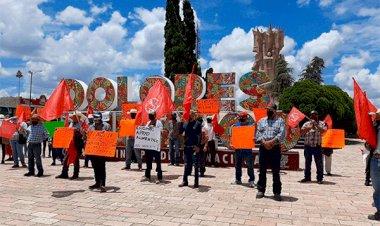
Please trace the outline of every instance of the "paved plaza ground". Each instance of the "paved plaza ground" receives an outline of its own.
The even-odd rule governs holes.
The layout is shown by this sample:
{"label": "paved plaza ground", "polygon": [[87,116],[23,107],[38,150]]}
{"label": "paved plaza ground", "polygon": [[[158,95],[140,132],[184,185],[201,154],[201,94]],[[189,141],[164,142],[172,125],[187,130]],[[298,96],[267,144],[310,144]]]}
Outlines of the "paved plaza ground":
{"label": "paved plaza ground", "polygon": [[[141,183],[140,178],[144,173],[136,170],[128,171],[119,170],[125,165],[121,162],[107,162],[107,177],[108,193],[91,192],[86,188],[94,183],[92,169],[81,168],[80,179],[75,181],[54,179],[60,173],[61,165],[50,166],[51,159],[43,159],[46,176],[42,178],[24,177],[25,168],[11,169],[12,161],[0,166],[0,225],[39,225],[43,224],[62,225],[216,225],[370,225],[378,223],[367,220],[367,215],[376,211],[372,206],[372,187],[364,187],[364,166],[360,149],[361,145],[349,145],[345,149],[335,151],[333,157],[333,177],[325,177],[325,182],[322,186],[314,182],[305,184],[298,183],[303,177],[303,171],[282,171],[283,192],[284,200],[278,203],[272,199],[271,182],[271,175],[269,175],[266,197],[260,200],[255,199],[257,189],[248,188],[246,171],[244,169],[244,186],[230,185],[234,178],[234,168],[207,168],[207,177],[200,180],[201,185],[199,189],[177,187],[182,179],[183,167],[174,167],[163,164],[165,184],[158,185],[146,182]],[[300,165],[303,169],[304,159],[301,154]],[[315,181],[315,166],[313,165],[312,177]],[[256,181],[259,175],[255,170]],[[190,176],[190,185],[194,179]],[[138,165],[131,165],[135,169]]]}

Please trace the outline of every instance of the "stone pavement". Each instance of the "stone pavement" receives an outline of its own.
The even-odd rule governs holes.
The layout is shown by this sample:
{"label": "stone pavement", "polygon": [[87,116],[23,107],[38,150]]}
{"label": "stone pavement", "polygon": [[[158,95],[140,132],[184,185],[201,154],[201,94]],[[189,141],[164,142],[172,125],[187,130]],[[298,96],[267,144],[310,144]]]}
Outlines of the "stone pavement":
{"label": "stone pavement", "polygon": [[[0,165],[0,225],[40,225],[45,224],[62,225],[219,225],[372,225],[378,222],[367,221],[367,215],[376,211],[371,205],[372,201],[372,187],[364,187],[364,167],[360,150],[361,145],[351,145],[342,150],[335,150],[333,157],[333,177],[325,177],[325,182],[322,186],[314,182],[301,185],[298,181],[303,178],[303,171],[282,171],[282,177],[284,201],[278,203],[272,199],[271,185],[267,190],[267,198],[256,200],[256,189],[249,188],[246,183],[242,186],[230,185],[234,178],[234,168],[207,168],[207,177],[200,180],[201,185],[200,189],[184,188],[178,188],[184,167],[175,167],[163,165],[165,184],[159,185],[147,182],[141,183],[140,179],[143,173],[135,170],[122,172],[123,162],[107,162],[107,178],[108,192],[89,191],[87,187],[93,184],[93,169],[81,168],[80,179],[76,181],[57,179],[53,178],[61,171],[61,166],[50,166],[51,159],[43,159],[46,177],[40,178],[28,178],[23,176],[27,169],[11,169],[12,163],[7,161],[5,165]],[[300,165],[303,169],[304,160],[302,154]],[[312,178],[315,178],[315,168],[313,164]],[[268,184],[272,184],[271,175],[268,176]],[[242,180],[247,181],[246,170]],[[190,180],[191,186],[193,181],[191,176]],[[257,170],[254,175],[258,178]],[[135,169],[138,165],[132,165]]]}

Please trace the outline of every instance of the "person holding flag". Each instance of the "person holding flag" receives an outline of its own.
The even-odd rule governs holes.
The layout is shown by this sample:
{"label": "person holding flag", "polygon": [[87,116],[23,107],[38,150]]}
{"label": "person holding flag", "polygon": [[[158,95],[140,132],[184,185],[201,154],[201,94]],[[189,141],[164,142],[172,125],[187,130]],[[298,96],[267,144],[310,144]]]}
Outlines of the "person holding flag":
{"label": "person holding flag", "polygon": [[305,161],[305,165],[304,178],[300,181],[303,183],[311,181],[311,166],[313,155],[316,164],[317,172],[317,183],[322,185],[323,181],[323,165],[322,150],[321,146],[322,142],[322,134],[327,131],[327,127],[325,123],[319,120],[319,115],[317,111],[313,110],[310,115],[310,120],[303,125],[301,129],[301,133],[305,139],[304,143],[305,147],[304,149]]}
{"label": "person holding flag", "polygon": [[272,167],[273,183],[273,187],[274,199],[277,201],[282,201],[281,193],[282,187],[280,176],[281,156],[281,150],[280,145],[283,141],[285,136],[285,124],[284,120],[277,116],[277,105],[273,104],[273,105],[267,107],[267,117],[260,119],[257,125],[256,138],[256,142],[260,144],[259,153],[259,163],[260,167],[259,172],[259,180],[257,184],[258,192],[256,196],[257,199],[263,198],[266,190],[266,177],[267,167],[269,163]]}

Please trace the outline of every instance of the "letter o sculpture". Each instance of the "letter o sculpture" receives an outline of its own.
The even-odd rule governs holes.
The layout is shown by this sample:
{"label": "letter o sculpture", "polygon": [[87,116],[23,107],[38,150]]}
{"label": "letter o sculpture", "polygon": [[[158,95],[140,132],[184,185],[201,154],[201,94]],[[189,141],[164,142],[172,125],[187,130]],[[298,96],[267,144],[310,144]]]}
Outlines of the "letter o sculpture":
{"label": "letter o sculpture", "polygon": [[94,110],[101,111],[113,110],[113,109],[117,107],[117,83],[111,79],[100,77],[99,77],[90,82],[87,92],[87,99],[88,103],[92,106]]}

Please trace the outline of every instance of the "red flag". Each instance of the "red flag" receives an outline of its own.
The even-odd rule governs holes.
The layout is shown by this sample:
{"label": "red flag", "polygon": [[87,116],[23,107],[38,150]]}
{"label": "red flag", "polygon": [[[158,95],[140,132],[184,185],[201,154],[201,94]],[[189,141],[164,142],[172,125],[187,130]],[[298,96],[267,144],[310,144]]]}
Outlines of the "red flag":
{"label": "red flag", "polygon": [[87,118],[90,114],[94,114],[94,113],[91,103],[88,105],[87,116]]}
{"label": "red flag", "polygon": [[218,121],[217,117],[218,118],[216,114],[215,114],[212,121],[212,125],[214,129],[215,134],[219,135],[220,136],[224,133],[224,129],[223,127],[219,125]]}
{"label": "red flag", "polygon": [[296,127],[306,116],[296,108],[294,106],[289,113],[287,119],[287,125],[291,127],[292,128]]}
{"label": "red flag", "polygon": [[17,128],[17,124],[14,124],[8,121],[3,120],[0,128],[1,132],[1,137],[7,138],[10,139],[12,138],[14,133],[16,132]]}
{"label": "red flag", "polygon": [[366,140],[367,144],[368,142],[372,148],[376,148],[376,132],[372,122],[371,117],[369,114],[370,110],[370,104],[371,104],[366,95],[361,89],[354,79],[354,104],[355,114],[359,138]]}
{"label": "red flag", "polygon": [[155,111],[156,113],[156,119],[159,119],[163,117],[171,112],[175,109],[175,106],[172,100],[170,95],[163,85],[158,79],[150,90],[148,94],[144,100],[142,104],[141,114],[142,120],[143,123],[147,123],[149,121],[148,114],[149,111]]}
{"label": "red flag", "polygon": [[69,115],[70,114],[66,113],[64,127],[69,127]]}
{"label": "red flag", "polygon": [[184,99],[183,104],[184,110],[183,117],[185,120],[189,120],[190,116],[190,111],[193,100],[192,95],[192,89],[194,82],[195,79],[193,74],[189,74],[188,76],[188,80],[186,86]]}
{"label": "red flag", "polygon": [[69,147],[66,151],[67,152],[66,154],[68,155],[67,166],[71,165],[69,164],[74,164],[77,156],[77,151],[74,144],[74,140],[72,140]]}
{"label": "red flag", "polygon": [[57,87],[53,92],[46,103],[44,109],[41,114],[41,117],[47,121],[58,118],[70,110],[74,110],[75,109],[68,90],[67,87],[65,80],[62,80]]}
{"label": "red flag", "polygon": [[23,111],[19,117],[18,119],[17,126],[17,127],[21,126],[19,125],[26,120],[25,112]]}
{"label": "red flag", "polygon": [[333,125],[333,122],[330,115],[328,114],[323,121],[324,122],[328,125],[328,129],[332,129]]}

